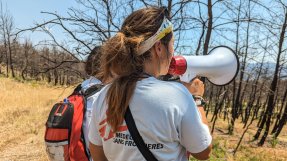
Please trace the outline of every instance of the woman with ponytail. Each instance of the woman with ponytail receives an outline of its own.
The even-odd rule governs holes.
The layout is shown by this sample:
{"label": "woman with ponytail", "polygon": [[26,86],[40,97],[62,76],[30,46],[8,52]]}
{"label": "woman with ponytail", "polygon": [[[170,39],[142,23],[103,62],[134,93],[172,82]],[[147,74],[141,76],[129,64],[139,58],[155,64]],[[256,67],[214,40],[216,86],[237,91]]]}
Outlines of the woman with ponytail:
{"label": "woman with ponytail", "polygon": [[[93,105],[93,110],[89,133],[90,149],[94,161],[101,161],[105,160],[118,161],[140,161],[145,160],[132,138],[125,121],[125,115],[128,108],[133,116],[137,128],[145,144],[157,160],[172,160],[187,161],[186,152],[198,159],[208,159],[211,149],[211,137],[204,112],[201,107],[197,107],[190,92],[196,93],[202,96],[204,88],[202,83],[198,80],[194,84],[188,83],[170,82],[158,80],[159,76],[167,74],[172,56],[174,51],[173,47],[174,41],[172,24],[169,20],[168,13],[166,9],[162,7],[150,7],[135,11],[125,19],[120,31],[114,36],[107,40],[102,47],[101,68],[104,78],[114,77],[113,81],[100,91]],[[195,92],[194,89],[200,89]]]}

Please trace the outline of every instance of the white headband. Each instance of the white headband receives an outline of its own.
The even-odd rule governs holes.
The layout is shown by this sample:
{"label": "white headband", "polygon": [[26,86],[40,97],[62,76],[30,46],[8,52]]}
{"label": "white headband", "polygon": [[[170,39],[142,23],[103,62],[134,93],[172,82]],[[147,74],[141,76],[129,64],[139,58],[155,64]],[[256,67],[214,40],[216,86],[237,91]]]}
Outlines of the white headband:
{"label": "white headband", "polygon": [[142,42],[141,43],[139,47],[138,54],[139,55],[141,55],[151,48],[156,42],[164,37],[164,36],[173,31],[173,26],[171,22],[165,17],[164,18],[164,19],[160,27],[156,33],[152,36],[146,40]]}

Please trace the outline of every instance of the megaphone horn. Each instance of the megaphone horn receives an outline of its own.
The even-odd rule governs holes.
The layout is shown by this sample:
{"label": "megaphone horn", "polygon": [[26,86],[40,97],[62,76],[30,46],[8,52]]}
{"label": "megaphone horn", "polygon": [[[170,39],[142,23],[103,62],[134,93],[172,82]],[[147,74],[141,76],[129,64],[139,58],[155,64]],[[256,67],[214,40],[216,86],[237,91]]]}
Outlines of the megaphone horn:
{"label": "megaphone horn", "polygon": [[226,46],[217,46],[210,51],[208,55],[202,56],[175,56],[172,58],[169,70],[169,74],[175,75],[179,75],[181,80],[185,82],[189,82],[197,76],[206,77],[212,84],[221,86],[226,85],[233,81],[238,74],[239,66],[239,61],[238,57],[232,49]]}

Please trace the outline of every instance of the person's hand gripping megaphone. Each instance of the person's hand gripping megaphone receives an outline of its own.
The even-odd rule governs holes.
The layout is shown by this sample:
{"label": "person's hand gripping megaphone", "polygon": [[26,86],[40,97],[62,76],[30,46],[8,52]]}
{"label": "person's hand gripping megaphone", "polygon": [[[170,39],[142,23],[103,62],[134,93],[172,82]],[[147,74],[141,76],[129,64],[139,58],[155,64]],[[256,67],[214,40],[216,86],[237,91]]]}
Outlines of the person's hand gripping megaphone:
{"label": "person's hand gripping megaphone", "polygon": [[196,78],[191,81],[190,83],[182,82],[182,83],[189,91],[193,96],[198,96],[202,97],[204,93],[204,84],[201,80],[196,77]]}
{"label": "person's hand gripping megaphone", "polygon": [[[204,83],[197,77],[190,82],[191,83],[182,82],[182,83],[189,91],[194,97],[195,98],[195,102],[197,103],[196,99],[198,98],[198,97],[202,99],[203,93],[204,95]],[[202,118],[202,122],[207,125],[208,125],[208,123],[204,109],[202,102],[201,102],[202,100],[200,101],[200,105],[196,104],[197,105],[198,109],[201,114]]]}

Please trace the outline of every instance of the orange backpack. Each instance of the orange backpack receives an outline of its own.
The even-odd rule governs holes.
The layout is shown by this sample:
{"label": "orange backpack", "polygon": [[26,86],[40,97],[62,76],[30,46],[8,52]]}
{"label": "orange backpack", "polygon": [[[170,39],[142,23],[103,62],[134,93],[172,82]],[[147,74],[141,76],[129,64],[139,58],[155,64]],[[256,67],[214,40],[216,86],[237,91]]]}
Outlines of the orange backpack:
{"label": "orange backpack", "polygon": [[97,92],[101,89],[103,85],[94,85],[87,89],[83,95],[81,92],[81,86],[79,85],[74,91],[71,95],[62,102],[56,103],[52,108],[49,115],[48,119],[46,123],[46,127],[45,136],[46,150],[50,160],[54,160],[77,161],[89,161],[91,157],[89,151],[86,147],[83,131],[83,120],[85,115],[86,107],[86,99]]}

